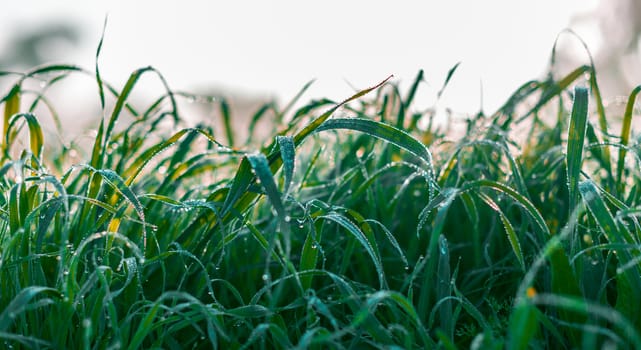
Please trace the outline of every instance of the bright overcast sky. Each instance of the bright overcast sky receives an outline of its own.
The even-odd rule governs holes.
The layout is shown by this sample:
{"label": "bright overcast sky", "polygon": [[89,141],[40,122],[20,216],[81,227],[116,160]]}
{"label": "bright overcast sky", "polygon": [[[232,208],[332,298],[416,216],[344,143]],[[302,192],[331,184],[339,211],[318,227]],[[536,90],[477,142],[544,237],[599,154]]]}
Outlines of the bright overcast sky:
{"label": "bright overcast sky", "polygon": [[425,69],[427,83],[418,98],[428,105],[449,69],[458,62],[463,62],[444,96],[443,103],[458,111],[477,112],[480,104],[480,86],[482,80],[485,110],[491,113],[502,104],[514,89],[529,79],[541,77],[545,71],[553,43],[558,33],[568,25],[572,14],[590,9],[596,1],[574,0],[520,1],[516,0],[418,1],[331,0],[318,2],[296,0],[274,1],[154,1],[150,0],[94,2],[77,0],[61,1],[22,0],[5,3],[0,14],[0,28],[5,34],[23,26],[32,26],[50,19],[61,18],[82,24],[85,31],[84,45],[78,52],[69,52],[65,59],[91,69],[105,14],[110,16],[100,62],[103,78],[121,85],[133,69],[149,65],[156,67],[165,75],[171,87],[178,89],[212,86],[279,97],[283,101],[292,97],[308,80],[317,79],[306,99],[326,97],[337,100],[347,97],[353,92],[352,87],[363,88],[375,84],[392,73],[406,88],[420,69]]}

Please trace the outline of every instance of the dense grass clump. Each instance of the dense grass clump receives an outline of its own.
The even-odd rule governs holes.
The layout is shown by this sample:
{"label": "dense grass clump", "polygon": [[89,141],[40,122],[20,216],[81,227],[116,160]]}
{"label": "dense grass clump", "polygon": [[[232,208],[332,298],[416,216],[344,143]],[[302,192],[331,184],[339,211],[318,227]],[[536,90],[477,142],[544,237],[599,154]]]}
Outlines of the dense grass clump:
{"label": "dense grass clump", "polygon": [[[75,66],[50,64],[19,76],[2,98],[4,117],[0,170],[0,343],[7,348],[107,349],[166,348],[461,348],[488,349],[641,347],[641,226],[638,221],[641,199],[639,138],[630,128],[639,87],[630,94],[624,116],[606,116],[592,65],[581,67],[560,80],[531,81],[523,85],[496,114],[469,117],[465,131],[453,134],[431,122],[435,111],[415,112],[411,103],[424,80],[421,72],[407,93],[388,80],[338,103],[325,99],[311,101],[297,110],[283,108],[269,103],[245,120],[251,136],[258,121],[270,117],[273,125],[273,136],[240,144],[234,134],[234,115],[225,100],[173,92],[153,68],[139,69],[120,90],[103,82],[98,70],[91,74]],[[104,115],[82,161],[71,156],[84,148],[45,139],[42,120],[58,117],[46,91],[69,75],[88,74],[98,85],[99,104]],[[206,124],[185,129],[179,107],[184,99],[197,99],[221,108],[222,130]],[[146,107],[128,101],[139,78],[146,74],[156,74],[168,92]],[[26,88],[33,81],[41,82],[39,91]],[[32,113],[44,105],[51,115]],[[124,117],[130,120],[125,128],[116,125]]]}

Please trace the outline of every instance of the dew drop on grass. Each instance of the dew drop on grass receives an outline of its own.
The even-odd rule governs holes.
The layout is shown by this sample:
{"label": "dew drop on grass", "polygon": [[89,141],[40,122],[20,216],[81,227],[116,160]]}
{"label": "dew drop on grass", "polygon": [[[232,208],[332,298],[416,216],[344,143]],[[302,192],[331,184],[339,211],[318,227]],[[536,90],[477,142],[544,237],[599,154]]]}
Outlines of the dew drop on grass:
{"label": "dew drop on grass", "polygon": [[448,252],[448,248],[447,239],[443,236],[441,236],[439,242],[440,248],[440,252],[442,255],[446,255]]}
{"label": "dew drop on grass", "polygon": [[263,274],[261,277],[263,281],[268,282],[270,278],[271,277],[267,274]]}
{"label": "dew drop on grass", "polygon": [[407,264],[405,267],[404,265],[404,268],[407,272],[409,270],[409,266]]}
{"label": "dew drop on grass", "polygon": [[284,217],[284,221],[286,222],[290,222],[291,221],[291,217],[288,215]]}

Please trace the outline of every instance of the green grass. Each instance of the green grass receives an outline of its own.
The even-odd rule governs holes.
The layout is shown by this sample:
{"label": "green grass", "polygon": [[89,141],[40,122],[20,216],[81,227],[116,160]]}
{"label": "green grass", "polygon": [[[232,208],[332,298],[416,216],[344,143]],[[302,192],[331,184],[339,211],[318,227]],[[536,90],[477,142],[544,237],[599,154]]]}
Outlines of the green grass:
{"label": "green grass", "polygon": [[[433,111],[415,111],[411,102],[424,81],[421,71],[406,94],[389,79],[337,103],[326,99],[314,100],[295,110],[306,87],[284,109],[271,102],[244,119],[252,136],[258,121],[272,117],[273,136],[241,144],[233,131],[234,112],[225,100],[171,91],[161,74],[149,67],[135,71],[122,89],[107,84],[99,74],[70,65],[47,65],[19,75],[0,72],[0,77],[15,79],[2,98],[5,136],[0,144],[0,344],[6,348],[62,349],[211,348],[333,348],[554,349],[641,348],[641,224],[640,138],[631,131],[635,100],[641,88],[632,90],[624,116],[605,115],[593,66],[583,66],[559,80],[528,81],[495,114],[470,117],[466,132],[458,136],[429,122],[426,130],[419,121],[434,119]],[[71,75],[87,75],[96,82],[102,115],[92,146],[56,142],[42,122],[51,118],[65,130],[46,92]],[[179,109],[184,101],[197,99],[221,110],[223,130],[204,124],[187,129]],[[140,78],[151,73],[168,92],[146,106],[128,101]],[[588,73],[587,87],[575,86]],[[125,128],[116,127],[120,120],[130,120]],[[86,154],[81,162],[71,155],[75,153]]]}

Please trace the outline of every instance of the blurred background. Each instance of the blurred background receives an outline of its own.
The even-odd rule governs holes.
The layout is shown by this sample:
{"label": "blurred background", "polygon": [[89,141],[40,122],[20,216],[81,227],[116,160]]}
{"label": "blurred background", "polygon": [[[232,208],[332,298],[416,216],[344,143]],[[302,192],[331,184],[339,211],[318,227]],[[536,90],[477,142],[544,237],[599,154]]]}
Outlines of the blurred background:
{"label": "blurred background", "polygon": [[[103,78],[120,88],[134,69],[151,65],[162,73],[172,89],[223,94],[249,109],[258,102],[271,99],[286,103],[310,80],[316,79],[302,101],[325,97],[338,101],[393,74],[402,87],[408,88],[420,69],[425,70],[426,85],[419,90],[416,109],[432,105],[449,69],[459,62],[460,66],[439,103],[461,113],[494,112],[518,86],[531,79],[543,78],[548,71],[551,51],[557,37],[566,28],[570,28],[584,40],[594,58],[606,102],[626,93],[641,80],[638,43],[641,31],[641,2],[637,0],[563,0],[518,1],[510,0],[462,1],[407,1],[397,2],[364,0],[309,2],[292,0],[270,1],[249,0],[229,1],[111,1],[107,2],[25,0],[4,3],[0,18],[0,71],[24,71],[36,65],[52,62],[74,63],[93,71],[95,56],[106,16],[108,21],[99,63]],[[78,109],[85,104],[98,106],[97,85],[88,78],[82,84],[69,84],[55,101],[64,100],[62,115],[78,115]],[[557,69],[568,71],[588,62],[588,55],[576,37],[563,33],[558,46]],[[146,79],[136,93],[156,96],[164,90],[157,79]],[[0,77],[3,95],[14,77]]]}

